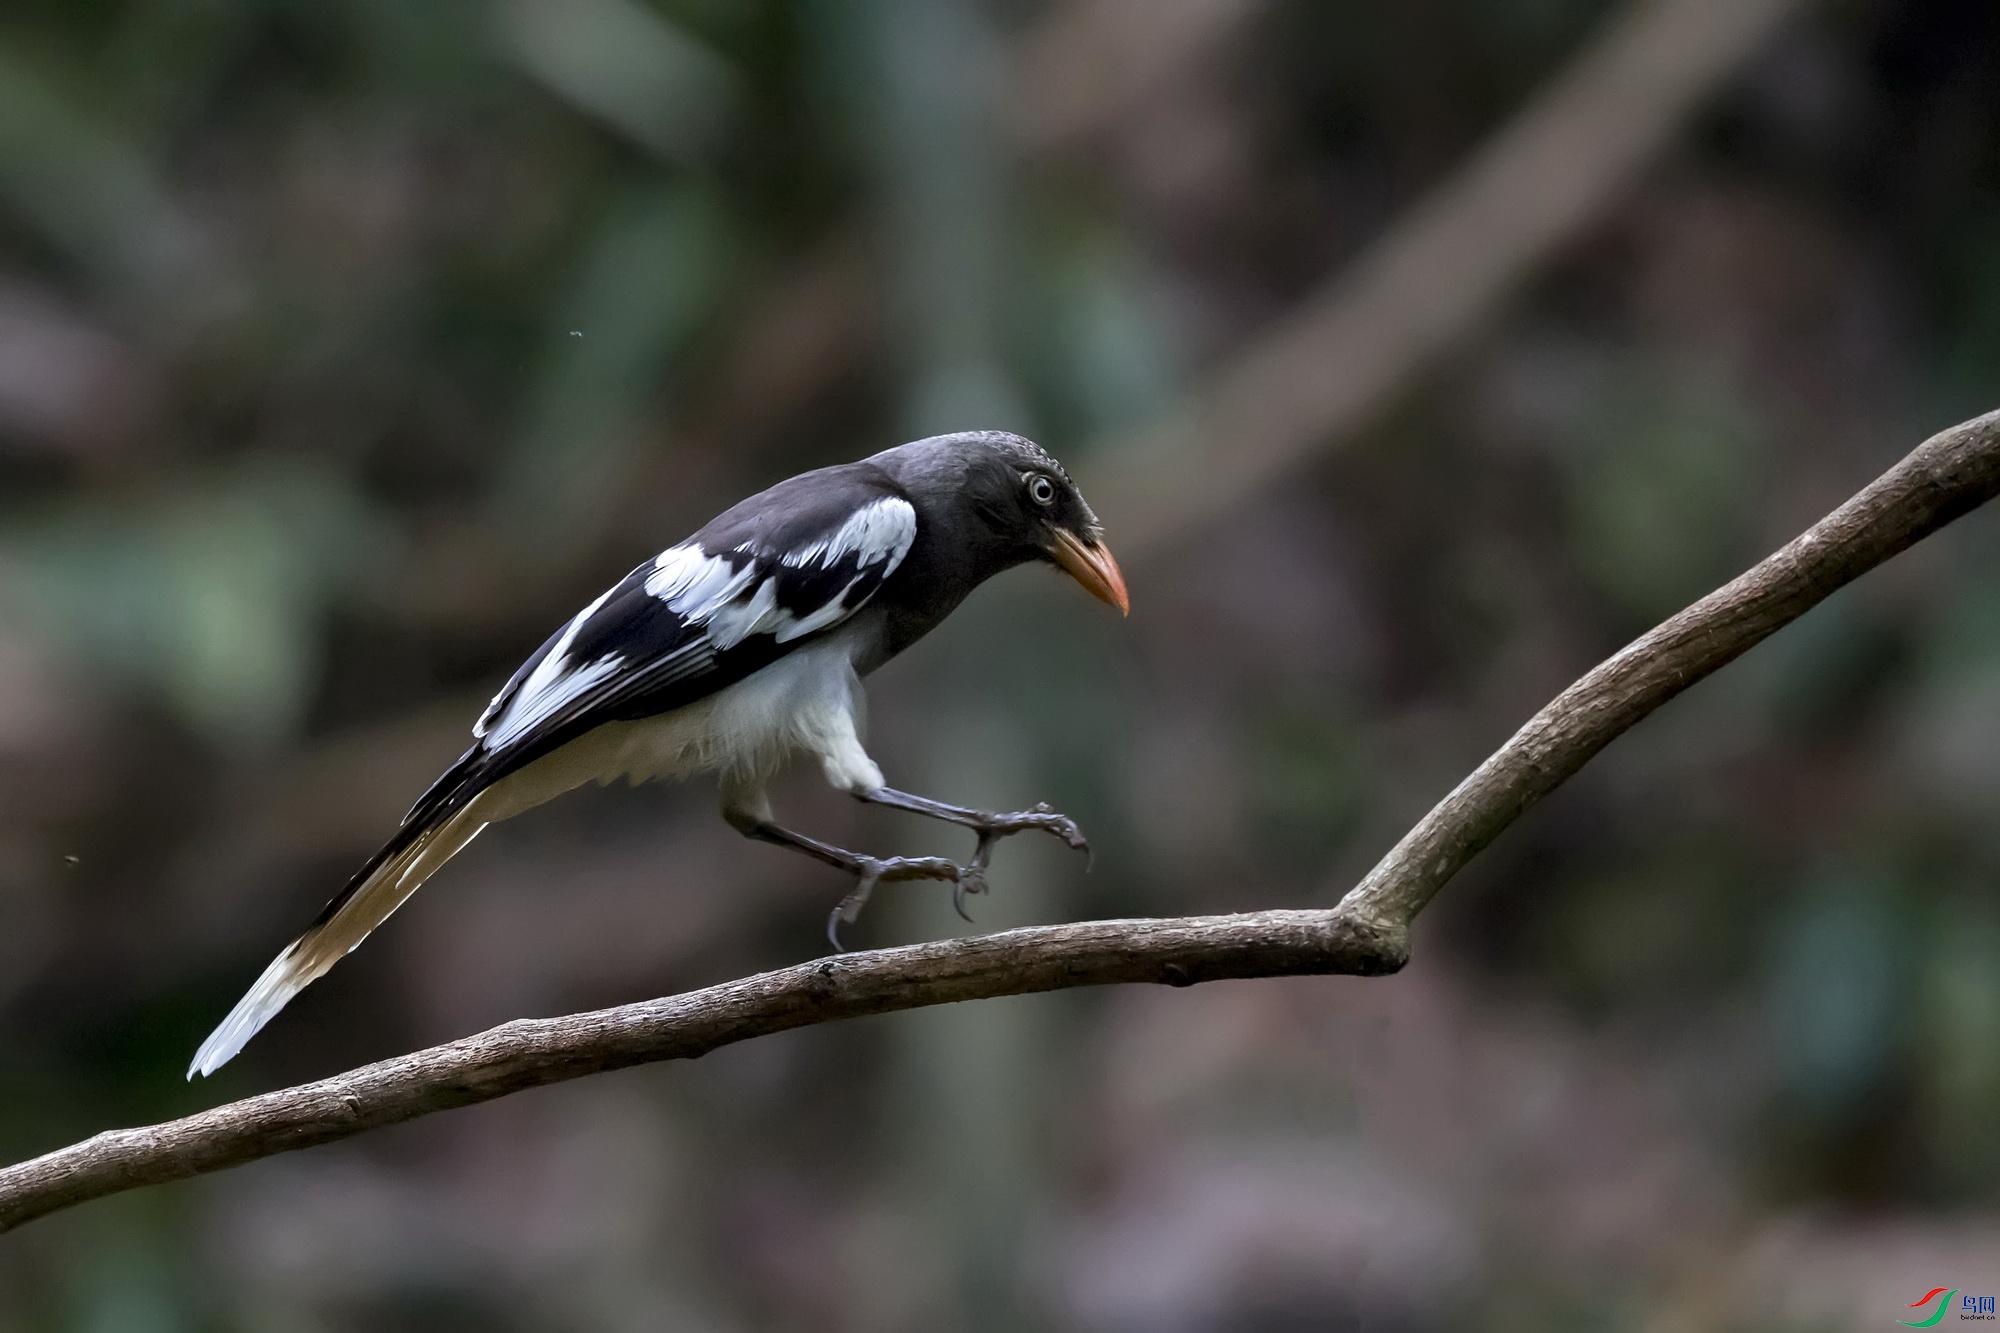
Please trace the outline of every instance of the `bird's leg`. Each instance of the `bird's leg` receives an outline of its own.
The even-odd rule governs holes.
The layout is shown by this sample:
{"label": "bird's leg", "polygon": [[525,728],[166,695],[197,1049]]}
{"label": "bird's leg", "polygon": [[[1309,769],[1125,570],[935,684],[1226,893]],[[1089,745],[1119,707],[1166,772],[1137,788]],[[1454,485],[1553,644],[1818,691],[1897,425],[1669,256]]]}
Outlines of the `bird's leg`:
{"label": "bird's leg", "polygon": [[985,874],[994,846],[1004,838],[1023,831],[1043,830],[1063,839],[1071,848],[1090,853],[1089,844],[1076,822],[1042,802],[1025,811],[1006,813],[989,812],[955,805],[885,787],[877,787],[854,792],[857,799],[931,817],[972,829],[978,837],[975,851],[955,881],[954,905],[963,919],[971,920],[964,907],[965,895],[986,892]]}
{"label": "bird's leg", "polygon": [[744,836],[802,852],[823,863],[857,876],[856,886],[844,896],[828,916],[827,936],[836,951],[845,951],[838,937],[838,926],[855,922],[878,883],[895,880],[932,879],[958,883],[966,871],[951,860],[934,857],[897,857],[881,859],[846,850],[787,829],[771,820],[767,803],[760,799],[726,803],[723,817]]}

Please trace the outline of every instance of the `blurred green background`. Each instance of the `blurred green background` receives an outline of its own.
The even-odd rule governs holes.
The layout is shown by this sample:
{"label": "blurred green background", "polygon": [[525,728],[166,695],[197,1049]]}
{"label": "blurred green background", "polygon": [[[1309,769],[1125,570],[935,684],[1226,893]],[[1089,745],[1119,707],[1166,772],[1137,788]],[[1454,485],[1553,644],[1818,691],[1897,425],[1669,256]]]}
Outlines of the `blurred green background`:
{"label": "blurred green background", "polygon": [[[1388,228],[1590,41],[1614,7],[1586,0],[14,0],[0,14],[0,1155],[9,1160],[528,1016],[641,999],[815,956],[840,877],[729,832],[707,787],[583,792],[491,833],[209,1083],[181,1081],[192,1047],[457,751],[485,695],[577,604],[744,493],[942,428],[1022,429],[1076,466],[1162,419]],[[836,1025],[530,1094],[198,1181],[95,1203],[0,1239],[0,1331],[1069,1330],[1088,1333],[1884,1327],[1927,1288],[2000,1289],[2000,531],[1980,514],[1865,580],[1653,718],[1504,838],[1431,910],[1403,975],[1052,995]],[[874,748],[898,786],[1009,808],[1047,798],[1093,834],[1095,874],[1054,846],[1007,845],[979,925],[1331,903],[1422,810],[1576,673],[1829,510],[1932,429],[2000,404],[2000,10],[1986,0],[1826,0],[1783,25],[1554,262],[1373,421],[1260,495],[1132,560],[1129,622],[1033,571],[1001,579],[874,683]],[[779,794],[794,824],[875,850],[964,852],[947,832],[833,797],[807,772]],[[891,886],[852,938],[877,945],[962,931],[932,885]],[[1117,550],[1123,496],[1092,491]]]}

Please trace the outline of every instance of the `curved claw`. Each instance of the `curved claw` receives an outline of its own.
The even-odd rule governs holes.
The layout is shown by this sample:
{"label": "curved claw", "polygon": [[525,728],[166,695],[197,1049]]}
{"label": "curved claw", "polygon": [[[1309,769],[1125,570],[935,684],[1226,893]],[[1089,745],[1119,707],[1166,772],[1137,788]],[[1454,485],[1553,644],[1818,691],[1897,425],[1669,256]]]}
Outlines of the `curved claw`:
{"label": "curved claw", "polygon": [[1061,838],[1071,849],[1089,851],[1089,842],[1077,822],[1066,816],[1057,816],[1043,827],[1049,832]]}
{"label": "curved claw", "polygon": [[984,854],[988,849],[983,839],[979,851],[970,862],[959,868],[959,873],[954,882],[953,905],[959,916],[969,924],[977,924],[966,909],[965,901],[968,896],[987,892]]}
{"label": "curved claw", "polygon": [[[825,933],[835,952],[847,952],[838,935],[840,925],[856,921],[878,885],[886,882],[916,879],[946,879],[955,883],[955,902],[962,893],[984,891],[981,867],[963,867],[942,858],[928,857],[879,859],[855,856],[857,884],[830,912]],[[961,904],[960,915],[965,915]]]}

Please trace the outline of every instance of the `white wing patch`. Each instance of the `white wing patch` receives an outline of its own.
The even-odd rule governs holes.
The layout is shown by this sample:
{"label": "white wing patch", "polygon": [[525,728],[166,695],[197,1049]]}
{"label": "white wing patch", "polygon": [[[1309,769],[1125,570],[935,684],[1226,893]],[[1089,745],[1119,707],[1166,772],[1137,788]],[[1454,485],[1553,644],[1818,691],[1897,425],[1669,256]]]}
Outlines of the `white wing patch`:
{"label": "white wing patch", "polygon": [[507,691],[500,691],[472,729],[472,736],[486,742],[486,749],[498,749],[616,670],[619,662],[602,657],[580,671],[570,671],[570,646],[587,621],[618,588],[612,585],[562,627],[562,635],[509,699]]}
{"label": "white wing patch", "polygon": [[914,540],[916,529],[915,511],[907,501],[897,497],[886,497],[872,502],[854,513],[832,534],[782,556],[783,563],[796,568],[814,564],[832,564],[851,552],[858,553],[863,568],[884,559],[888,560],[891,571],[904,558]]}
{"label": "white wing patch", "polygon": [[645,592],[668,603],[671,609],[690,622],[706,621],[719,608],[740,595],[756,577],[753,563],[736,570],[730,561],[706,553],[692,541],[667,549],[656,558],[653,571],[645,579]]}
{"label": "white wing patch", "polygon": [[[493,700],[472,728],[475,738],[484,739],[497,725],[499,729],[491,749],[521,730],[524,712],[535,708],[537,717],[546,715],[547,710],[539,707],[538,697],[559,685],[569,667],[568,652],[582,627],[616,590],[608,589],[569,622],[558,640],[511,697],[505,690]],[[572,697],[576,690],[572,689],[564,697]]]}
{"label": "white wing patch", "polygon": [[776,603],[777,585],[775,579],[767,577],[760,582],[749,596],[717,607],[703,609],[709,638],[719,650],[730,648],[756,633],[773,631],[790,622],[793,617]]}
{"label": "white wing patch", "polygon": [[847,605],[846,599],[864,576],[859,574],[835,596],[802,618],[794,620],[789,612],[779,611],[783,623],[774,636],[777,642],[785,643],[832,625],[850,613],[854,608]]}
{"label": "white wing patch", "polygon": [[710,640],[719,651],[766,632],[783,644],[830,626],[854,610],[845,599],[875,565],[885,564],[878,578],[893,572],[907,554],[916,536],[916,513],[909,502],[899,497],[882,497],[857,510],[833,532],[779,556],[779,563],[790,570],[832,565],[852,555],[857,561],[857,575],[821,605],[801,618],[778,604],[778,573],[760,577],[754,551],[737,550],[754,558],[739,569],[725,556],[709,555],[691,541],[661,553],[646,581],[646,589],[690,623],[706,625]]}
{"label": "white wing patch", "polygon": [[609,654],[571,670],[558,669],[542,679],[551,662],[562,662],[552,652],[524,684],[512,704],[485,736],[488,750],[506,746],[554,714],[566,704],[616,672],[624,661],[620,655]]}

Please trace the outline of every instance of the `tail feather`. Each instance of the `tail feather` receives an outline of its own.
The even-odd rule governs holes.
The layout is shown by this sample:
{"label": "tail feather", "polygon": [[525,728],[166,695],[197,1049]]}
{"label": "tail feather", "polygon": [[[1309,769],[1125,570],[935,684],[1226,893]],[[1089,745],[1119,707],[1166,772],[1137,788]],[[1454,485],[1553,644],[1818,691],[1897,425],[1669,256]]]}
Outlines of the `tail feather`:
{"label": "tail feather", "polygon": [[197,1051],[186,1076],[209,1075],[226,1063],[297,994],[320,977],[380,925],[429,878],[487,827],[476,799],[430,827],[411,824],[375,856],[304,934],[281,952]]}

